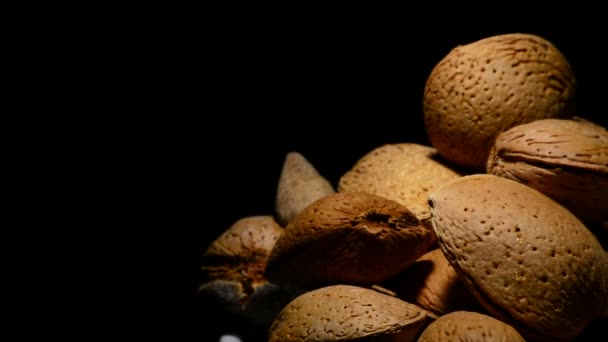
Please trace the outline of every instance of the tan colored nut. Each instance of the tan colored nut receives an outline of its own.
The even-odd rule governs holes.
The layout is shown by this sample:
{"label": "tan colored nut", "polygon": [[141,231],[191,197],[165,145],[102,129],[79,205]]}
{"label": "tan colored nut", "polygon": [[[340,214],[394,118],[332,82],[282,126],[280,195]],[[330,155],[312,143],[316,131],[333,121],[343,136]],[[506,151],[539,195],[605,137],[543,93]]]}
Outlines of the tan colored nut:
{"label": "tan colored nut", "polygon": [[267,260],[273,247],[283,230],[271,216],[253,216],[240,219],[236,222],[208,247],[204,254],[204,263],[202,267],[210,279],[236,280],[249,285],[254,288],[266,281],[263,272]]}
{"label": "tan colored nut", "polygon": [[264,275],[264,270],[270,253],[276,241],[284,230],[275,221],[272,216],[253,216],[238,220],[207,248],[203,256],[203,262],[202,269],[206,278],[205,282],[199,287],[199,294],[205,298],[209,297],[220,302],[227,311],[244,316],[259,324],[269,324],[283,306],[294,296],[275,285],[268,282]]}
{"label": "tan colored nut", "polygon": [[525,342],[524,338],[511,326],[490,316],[476,312],[464,311],[456,311],[440,317],[429,325],[422,333],[417,342],[459,342],[463,341],[472,342]]}
{"label": "tan colored nut", "polygon": [[317,200],[292,220],[274,246],[267,264],[266,275],[269,280],[277,284],[301,288],[316,287],[333,284],[371,285],[382,281],[396,274],[410,265],[427,250],[434,241],[432,230],[424,227],[408,209],[396,202],[377,196],[365,193],[337,193]]}
{"label": "tan colored nut", "polygon": [[447,182],[460,177],[459,173],[451,169],[436,159],[437,153],[434,148],[413,143],[386,144],[373,150],[364,156],[346,173],[341,178],[338,185],[339,192],[366,192],[393,200],[405,206],[415,214],[421,221],[430,218],[430,210],[427,202],[428,194]]}
{"label": "tan colored nut", "polygon": [[431,195],[432,223],[439,240],[440,247],[467,287],[492,315],[516,327],[522,335],[558,341],[570,339],[580,334],[589,322],[601,313],[608,303],[608,257],[594,235],[568,210],[542,193],[520,183],[492,175],[472,175],[453,181]]}
{"label": "tan colored nut", "polygon": [[608,132],[605,128],[587,121],[544,119],[514,127],[498,135],[487,163],[487,172],[523,183],[549,196],[569,209],[582,220],[589,221],[608,220]]}
{"label": "tan colored nut", "polygon": [[275,203],[277,216],[279,223],[285,226],[288,222],[305,208],[316,200],[324,196],[335,193],[331,184],[323,177],[318,172],[314,167],[304,156],[297,152],[290,152],[286,156],[280,176],[278,186]]}
{"label": "tan colored nut", "polygon": [[475,298],[462,283],[457,274],[439,248],[427,252],[408,268],[386,284],[389,289],[394,289],[398,297],[408,302],[414,303],[438,316],[446,314],[450,312],[463,310],[472,311],[483,311],[482,307]]}
{"label": "tan colored nut", "polygon": [[291,301],[279,314],[272,324],[269,333],[269,342],[296,341],[300,342],[311,341],[359,341],[363,338],[370,338],[374,341],[400,341],[404,342],[415,341],[417,335],[423,329],[426,319],[426,312],[414,304],[410,304],[399,299],[369,289],[346,285],[334,285],[305,293]]}
{"label": "tan colored nut", "polygon": [[457,164],[480,170],[484,168],[492,143],[497,134],[516,125],[539,119],[561,117],[570,113],[575,93],[575,77],[567,60],[553,44],[541,37],[528,34],[507,34],[489,37],[472,43],[454,48],[446,57],[435,66],[427,80],[424,93],[424,114],[426,131],[431,143],[441,155]]}

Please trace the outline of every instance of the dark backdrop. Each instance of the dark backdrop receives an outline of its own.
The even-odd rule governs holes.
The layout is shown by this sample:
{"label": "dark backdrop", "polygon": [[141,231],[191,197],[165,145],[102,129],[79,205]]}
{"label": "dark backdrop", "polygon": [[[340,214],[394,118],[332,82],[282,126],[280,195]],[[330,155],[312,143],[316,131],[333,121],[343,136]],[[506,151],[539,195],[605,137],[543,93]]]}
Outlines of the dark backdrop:
{"label": "dark backdrop", "polygon": [[179,316],[194,340],[205,340],[204,336],[235,326],[218,313],[211,320],[203,318],[203,313],[215,310],[210,305],[196,300],[195,291],[201,280],[199,268],[202,254],[212,241],[239,218],[252,215],[273,215],[277,181],[286,153],[300,151],[333,185],[361,157],[372,149],[386,143],[413,142],[428,144],[423,125],[422,94],[426,79],[432,69],[453,47],[497,34],[518,32],[538,34],[553,42],[571,63],[578,80],[578,112],[605,125],[604,106],[606,72],[597,46],[603,42],[602,32],[593,28],[573,27],[560,21],[513,20],[507,24],[485,23],[481,26],[436,28],[436,21],[411,27],[374,20],[321,21],[301,18],[295,23],[288,18],[266,20],[226,18],[176,43],[185,55],[181,66],[181,55],[175,58],[182,83],[175,85],[177,95],[172,124],[159,133],[168,146],[160,146],[167,158],[159,162],[167,171],[168,191],[162,202],[172,209],[160,234],[178,238],[169,240],[175,248],[158,247],[171,256],[171,291],[175,291],[174,303],[180,303]]}

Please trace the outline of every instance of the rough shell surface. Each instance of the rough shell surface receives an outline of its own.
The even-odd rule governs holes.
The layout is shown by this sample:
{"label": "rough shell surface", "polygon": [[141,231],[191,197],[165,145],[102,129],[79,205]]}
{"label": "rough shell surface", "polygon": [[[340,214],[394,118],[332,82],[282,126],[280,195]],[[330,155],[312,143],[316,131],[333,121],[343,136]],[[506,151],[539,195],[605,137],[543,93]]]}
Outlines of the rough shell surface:
{"label": "rough shell surface", "polygon": [[415,337],[423,327],[426,319],[426,312],[417,306],[370,289],[346,285],[333,285],[305,293],[290,302],[279,314],[271,326],[269,334],[269,342],[295,341],[348,341],[368,337],[376,337],[375,341],[415,341]]}
{"label": "rough shell surface", "polygon": [[569,209],[584,221],[599,221],[608,219],[608,131],[603,127],[585,121],[545,119],[514,127],[498,135],[487,162],[487,172],[523,183],[549,196]]}
{"label": "rough shell surface", "polygon": [[438,155],[435,149],[431,147],[412,143],[403,143],[401,144],[387,144],[373,150],[364,156],[346,173],[341,178],[338,185],[339,192],[366,192],[393,200],[405,206],[415,214],[421,220],[427,219],[430,215],[430,210],[427,202],[428,194],[447,182],[460,177],[459,173],[450,168],[437,159]]}
{"label": "rough shell surface", "polygon": [[424,92],[424,114],[426,131],[431,143],[441,155],[461,166],[482,170],[485,166],[491,145],[497,134],[514,126],[539,119],[561,117],[572,114],[571,109],[574,100],[575,78],[568,61],[552,43],[541,37],[528,34],[505,34],[490,37],[455,48],[435,66],[427,80]]}
{"label": "rough shell surface", "polygon": [[607,304],[608,270],[608,256],[592,233],[568,210],[538,191],[514,181],[491,175],[473,175],[451,182],[430,196],[433,215],[432,222],[442,250],[467,287],[490,312],[504,321],[515,320],[519,331],[530,335],[541,334],[555,340],[568,339],[580,334],[591,320],[604,310]]}
{"label": "rough shell surface", "polygon": [[279,179],[275,203],[277,216],[277,220],[284,226],[305,208],[316,200],[324,196],[334,193],[336,193],[329,181],[319,174],[315,167],[302,155],[297,152],[290,152],[286,156]]}
{"label": "rough shell surface", "polygon": [[525,342],[524,338],[511,326],[490,316],[476,312],[462,311],[456,311],[440,317],[429,325],[422,333],[417,342],[460,342],[464,341],[469,342]]}
{"label": "rough shell surface", "polygon": [[434,241],[433,230],[424,227],[408,209],[396,202],[377,196],[365,193],[337,193],[319,199],[292,220],[274,246],[267,264],[266,275],[270,281],[278,284],[299,287],[317,287],[325,285],[340,284],[370,285],[380,282],[401,271],[411,264],[427,250]]}

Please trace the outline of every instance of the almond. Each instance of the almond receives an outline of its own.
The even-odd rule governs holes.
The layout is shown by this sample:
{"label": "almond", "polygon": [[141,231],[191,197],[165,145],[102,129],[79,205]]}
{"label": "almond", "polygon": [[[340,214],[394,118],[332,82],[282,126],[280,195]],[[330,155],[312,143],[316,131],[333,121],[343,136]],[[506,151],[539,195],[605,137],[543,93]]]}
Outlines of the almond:
{"label": "almond", "polygon": [[366,192],[393,200],[405,206],[415,214],[421,221],[430,218],[430,210],[427,202],[428,194],[447,182],[460,177],[459,173],[450,168],[437,159],[438,155],[434,148],[418,144],[407,143],[387,144],[377,148],[368,153],[355,163],[352,169],[345,173],[340,179],[338,186],[338,192]]}
{"label": "almond", "polygon": [[417,335],[423,328],[426,321],[426,314],[424,310],[415,305],[370,289],[346,285],[334,285],[307,292],[294,299],[281,311],[272,324],[269,333],[269,342],[296,341],[361,341],[368,338],[374,341],[399,341],[406,342],[415,341]]}
{"label": "almond", "polygon": [[253,216],[239,219],[208,247],[204,254],[204,263],[202,267],[210,279],[237,280],[254,288],[266,282],[263,273],[266,261],[273,247],[283,230],[271,216]]}
{"label": "almond", "polygon": [[379,196],[363,193],[338,193],[318,199],[290,222],[272,250],[266,269],[266,275],[270,281],[280,285],[302,288],[311,288],[334,284],[372,285],[380,282],[398,273],[410,265],[427,250],[434,241],[432,230],[424,227],[408,209],[398,203]]}
{"label": "almond", "polygon": [[567,340],[579,335],[592,320],[605,310],[608,300],[608,257],[595,237],[576,216],[544,194],[520,183],[492,175],[470,175],[449,183],[431,195],[432,223],[439,240],[440,247],[467,287],[492,315],[515,326],[522,335],[549,340]]}
{"label": "almond", "polygon": [[599,221],[608,219],[608,131],[603,127],[587,121],[544,119],[516,126],[498,135],[487,162],[487,172],[523,183],[549,196],[569,209],[581,219],[587,221]]}
{"label": "almond", "polygon": [[462,311],[456,311],[440,317],[429,325],[422,333],[417,342],[459,342],[463,341],[472,342],[500,342],[504,341],[513,342],[525,342],[524,338],[511,326],[490,316],[476,312]]}
{"label": "almond", "polygon": [[203,256],[203,263],[202,268],[206,280],[199,288],[199,293],[202,297],[218,300],[228,312],[244,316],[257,324],[268,325],[284,305],[296,295],[268,282],[263,273],[270,253],[276,241],[283,231],[272,216],[251,216],[238,220],[207,248]]}
{"label": "almond", "polygon": [[541,37],[528,34],[505,34],[490,37],[465,45],[456,47],[435,66],[427,80],[424,92],[424,115],[426,132],[432,144],[441,155],[459,165],[480,170],[484,168],[492,143],[497,134],[516,125],[539,119],[561,117],[570,114],[575,92],[575,76],[566,58],[552,43]]}
{"label": "almond", "polygon": [[285,226],[288,222],[305,208],[316,200],[324,196],[335,193],[335,191],[329,181],[319,174],[313,165],[301,154],[297,152],[289,152],[286,156],[280,176],[278,186],[275,203],[278,222]]}

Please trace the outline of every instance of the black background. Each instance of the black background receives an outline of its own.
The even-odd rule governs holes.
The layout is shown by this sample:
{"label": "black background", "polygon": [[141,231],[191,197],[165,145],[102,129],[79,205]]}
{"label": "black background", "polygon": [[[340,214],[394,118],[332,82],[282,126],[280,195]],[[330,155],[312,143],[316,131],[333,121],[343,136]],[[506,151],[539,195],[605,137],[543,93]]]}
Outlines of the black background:
{"label": "black background", "polygon": [[[412,142],[428,144],[423,125],[422,94],[426,79],[434,66],[455,46],[498,34],[519,32],[537,34],[551,41],[569,60],[577,77],[578,114],[605,125],[604,106],[606,72],[604,57],[599,48],[605,40],[599,23],[584,19],[586,25],[570,25],[554,16],[522,16],[498,23],[489,18],[479,23],[474,16],[449,23],[427,18],[418,24],[411,23],[411,18],[357,17],[334,13],[331,17],[239,13],[235,16],[228,12],[208,24],[209,12],[198,24],[174,27],[162,54],[170,55],[166,87],[172,90],[163,117],[148,135],[154,135],[152,175],[143,192],[156,202],[147,213],[154,222],[159,242],[152,247],[160,257],[152,262],[145,254],[142,263],[153,264],[154,271],[146,279],[147,284],[162,283],[170,294],[168,314],[180,322],[177,330],[193,340],[215,340],[220,331],[239,331],[241,322],[226,323],[227,317],[196,298],[195,291],[202,278],[199,268],[202,254],[212,241],[239,218],[254,215],[273,215],[275,191],[284,158],[289,151],[300,151],[333,185],[365,153],[385,143]],[[160,305],[160,299],[148,294],[152,306]],[[210,311],[214,314],[211,319],[202,317]]]}

